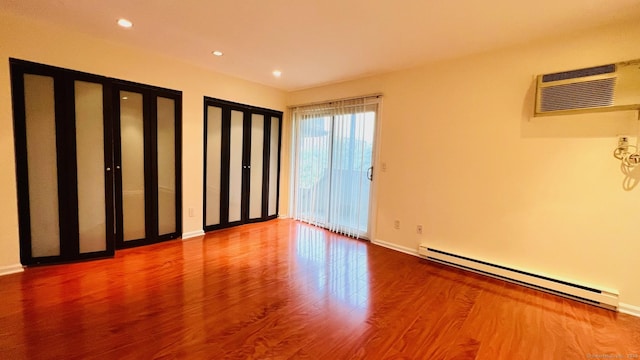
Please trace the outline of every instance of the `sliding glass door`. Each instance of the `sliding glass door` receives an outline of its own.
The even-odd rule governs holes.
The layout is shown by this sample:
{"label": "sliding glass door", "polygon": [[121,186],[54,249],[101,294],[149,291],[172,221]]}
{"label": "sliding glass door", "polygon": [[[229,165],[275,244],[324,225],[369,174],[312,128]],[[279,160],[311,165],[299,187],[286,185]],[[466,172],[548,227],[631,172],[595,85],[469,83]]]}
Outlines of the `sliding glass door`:
{"label": "sliding glass door", "polygon": [[376,97],[374,100],[364,100],[327,104],[294,109],[294,117],[296,132],[296,144],[294,202],[294,218],[323,227],[354,237],[369,238],[369,215],[371,184],[373,177],[372,163],[378,102]]}

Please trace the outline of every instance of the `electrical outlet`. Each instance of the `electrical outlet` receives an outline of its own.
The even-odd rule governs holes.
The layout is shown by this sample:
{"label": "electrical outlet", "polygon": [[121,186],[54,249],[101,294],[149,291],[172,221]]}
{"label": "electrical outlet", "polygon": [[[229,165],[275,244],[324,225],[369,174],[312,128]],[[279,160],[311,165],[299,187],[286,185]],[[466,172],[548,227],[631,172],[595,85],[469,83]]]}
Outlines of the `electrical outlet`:
{"label": "electrical outlet", "polygon": [[399,230],[400,228],[400,222],[399,220],[395,220],[394,223],[394,229]]}
{"label": "electrical outlet", "polygon": [[188,216],[190,217],[194,217],[194,208],[189,208],[188,211]]}
{"label": "electrical outlet", "polygon": [[382,172],[386,172],[387,170],[387,164],[386,162],[382,162],[381,165]]}
{"label": "electrical outlet", "polygon": [[422,225],[417,225],[416,228],[416,232],[418,235],[422,235],[423,229]]}

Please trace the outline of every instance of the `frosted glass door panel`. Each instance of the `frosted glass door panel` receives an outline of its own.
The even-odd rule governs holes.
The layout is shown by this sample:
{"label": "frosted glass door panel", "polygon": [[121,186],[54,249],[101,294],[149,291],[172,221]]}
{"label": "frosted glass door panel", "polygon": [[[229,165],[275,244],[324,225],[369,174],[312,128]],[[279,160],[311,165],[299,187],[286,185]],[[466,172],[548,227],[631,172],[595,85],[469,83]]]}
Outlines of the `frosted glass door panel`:
{"label": "frosted glass door panel", "polygon": [[242,162],[243,154],[243,112],[232,110],[231,113],[230,136],[230,154],[229,177],[229,215],[228,222],[241,221],[242,189],[242,178],[243,166]]}
{"label": "frosted glass door panel", "polygon": [[262,200],[263,170],[264,138],[264,115],[252,114],[251,121],[251,131],[250,176],[249,205],[249,219],[262,218]]}
{"label": "frosted glass door panel", "polygon": [[80,253],[88,253],[106,250],[106,220],[105,187],[104,139],[103,98],[103,88],[101,84],[78,81],[74,82],[75,91],[76,139],[78,208],[79,240]]}
{"label": "frosted glass door panel", "polygon": [[278,166],[278,155],[279,133],[279,119],[272,116],[271,121],[270,146],[269,179],[268,213],[268,216],[272,216],[277,214]]}
{"label": "frosted glass door panel", "polygon": [[175,166],[175,101],[172,99],[157,97],[157,151],[158,173],[158,231],[159,235],[174,233],[176,230],[176,199]]}
{"label": "frosted glass door panel", "polygon": [[123,240],[128,241],[146,238],[145,223],[144,144],[143,101],[142,94],[132,92],[120,91],[120,102],[121,162],[123,222]]}
{"label": "frosted glass door panel", "polygon": [[60,256],[60,239],[57,166],[56,131],[54,97],[54,81],[52,77],[24,74],[25,113],[29,191],[29,202],[32,257]]}
{"label": "frosted glass door panel", "polygon": [[206,225],[216,225],[220,224],[220,197],[221,191],[220,187],[221,183],[221,154],[222,110],[220,107],[208,106],[207,115],[207,150],[206,157],[207,161],[206,168]]}

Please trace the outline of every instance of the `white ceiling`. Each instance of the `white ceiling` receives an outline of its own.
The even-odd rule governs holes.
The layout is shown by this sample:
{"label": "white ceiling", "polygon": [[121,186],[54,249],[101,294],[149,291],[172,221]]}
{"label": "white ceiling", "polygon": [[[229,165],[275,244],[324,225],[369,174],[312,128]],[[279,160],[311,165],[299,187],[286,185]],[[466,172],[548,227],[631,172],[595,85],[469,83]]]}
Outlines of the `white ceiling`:
{"label": "white ceiling", "polygon": [[[640,18],[640,0],[432,0],[142,0],[0,0],[0,6],[5,11],[67,26],[87,34],[165,54],[219,72],[286,90],[300,89],[402,69],[442,59],[455,57],[562,33],[578,31],[613,22]],[[116,20],[121,17],[131,20],[135,27],[126,30],[116,26]],[[282,77],[276,80],[271,73],[275,68],[282,71]],[[211,56],[212,50],[222,50],[225,55],[221,57]]]}

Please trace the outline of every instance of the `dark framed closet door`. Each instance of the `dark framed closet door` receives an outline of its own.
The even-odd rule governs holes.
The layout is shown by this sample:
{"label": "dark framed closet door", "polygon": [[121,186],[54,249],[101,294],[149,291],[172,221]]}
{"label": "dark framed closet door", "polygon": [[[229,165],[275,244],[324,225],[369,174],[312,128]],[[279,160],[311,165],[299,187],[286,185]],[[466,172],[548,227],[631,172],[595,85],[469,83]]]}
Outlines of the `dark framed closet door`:
{"label": "dark framed closet door", "polygon": [[281,112],[209,98],[205,98],[205,112],[204,196],[204,227],[206,231],[252,222],[263,221],[277,217],[279,174]]}
{"label": "dark framed closet door", "polygon": [[108,81],[102,77],[14,59],[10,59],[11,71],[18,192],[19,225],[22,263],[28,265],[69,261],[110,256],[114,254],[114,239],[112,150],[111,113],[108,105],[111,100],[111,91]]}
{"label": "dark framed closet door", "polygon": [[245,129],[249,129],[248,134],[245,138],[247,142],[245,146],[245,161],[248,172],[244,190],[247,195],[247,202],[244,216],[245,222],[258,222],[276,218],[278,214],[280,155],[280,141],[281,113],[252,110],[250,114],[249,123],[245,125]]}
{"label": "dark framed closet door", "polygon": [[181,94],[174,91],[127,83],[120,83],[115,86],[114,107],[116,113],[115,128],[115,209],[117,229],[116,244],[118,248],[138,246],[180,237],[181,225],[181,158],[180,154]]}

